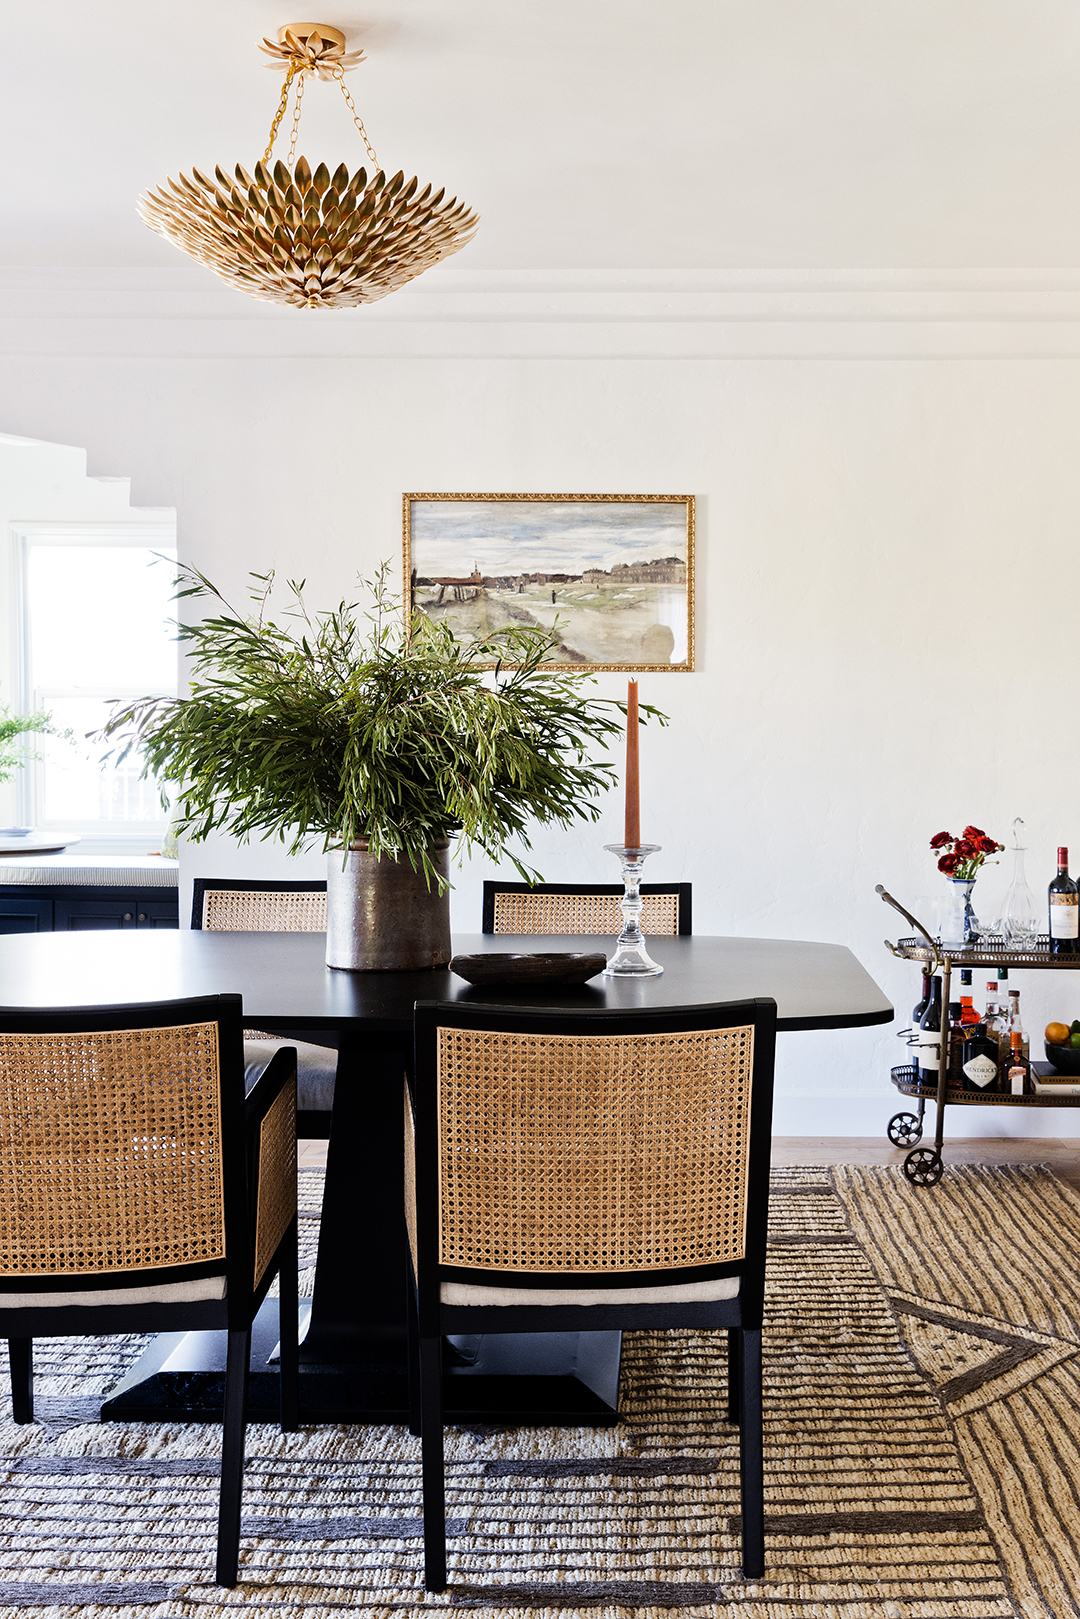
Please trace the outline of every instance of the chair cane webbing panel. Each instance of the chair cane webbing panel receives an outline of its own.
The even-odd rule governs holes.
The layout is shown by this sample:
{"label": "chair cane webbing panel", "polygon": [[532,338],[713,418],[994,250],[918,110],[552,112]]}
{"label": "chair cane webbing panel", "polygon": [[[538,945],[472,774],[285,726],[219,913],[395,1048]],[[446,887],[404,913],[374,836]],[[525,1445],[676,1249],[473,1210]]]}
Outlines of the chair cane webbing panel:
{"label": "chair cane webbing panel", "polygon": [[231,931],[281,931],[318,932],[326,930],[326,893],[318,891],[206,889],[203,896],[203,929]]}
{"label": "chair cane webbing panel", "polygon": [[285,1084],[260,1123],[258,1185],[253,1286],[257,1288],[297,1210],[296,1083],[294,1079]]}
{"label": "chair cane webbing panel", "polygon": [[[496,893],[494,897],[494,932],[522,935],[596,935],[617,937],[623,928],[619,895],[595,895],[537,891]],[[677,935],[679,924],[679,894],[642,895],[641,932],[651,936]]]}
{"label": "chair cane webbing panel", "polygon": [[0,1277],[108,1274],[225,1260],[218,1029],[214,1022],[173,1027],[90,1032],[0,1035]]}
{"label": "chair cane webbing panel", "polygon": [[571,1036],[444,1028],[438,1030],[438,1097],[440,1176],[440,1261],[447,1266],[541,1274],[635,1273],[711,1265],[744,1258],[753,1026],[723,1029],[660,1034]]}

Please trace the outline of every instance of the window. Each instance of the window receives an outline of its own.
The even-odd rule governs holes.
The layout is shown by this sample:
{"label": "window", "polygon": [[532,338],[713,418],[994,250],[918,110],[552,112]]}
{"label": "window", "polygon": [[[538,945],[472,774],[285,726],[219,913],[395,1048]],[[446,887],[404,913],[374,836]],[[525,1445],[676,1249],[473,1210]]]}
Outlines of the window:
{"label": "window", "polygon": [[43,830],[65,830],[108,847],[145,851],[159,843],[166,824],[156,782],[139,780],[143,761],[134,754],[121,764],[101,758],[108,745],[86,738],[108,719],[113,700],[177,692],[177,669],[173,593],[175,551],[172,525],[134,524],[129,527],[27,525],[20,534],[19,579],[20,707],[51,712],[57,727],[71,730],[74,739],[34,738],[39,759],[21,773],[21,819]]}

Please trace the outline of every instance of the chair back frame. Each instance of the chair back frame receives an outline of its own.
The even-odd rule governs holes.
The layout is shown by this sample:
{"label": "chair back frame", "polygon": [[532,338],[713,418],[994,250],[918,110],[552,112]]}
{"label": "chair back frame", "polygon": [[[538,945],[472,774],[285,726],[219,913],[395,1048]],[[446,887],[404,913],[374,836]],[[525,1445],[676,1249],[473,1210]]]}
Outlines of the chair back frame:
{"label": "chair back frame", "polygon": [[[250,1318],[252,1296],[267,1291],[273,1274],[263,1274],[257,1287],[253,1285],[255,1211],[252,1200],[256,1194],[257,1166],[249,1162],[248,1116],[251,1108],[245,1098],[241,997],[233,993],[152,1003],[48,1009],[0,1007],[0,1034],[58,1035],[161,1028],[216,1022],[218,1030],[220,1143],[225,1250],[224,1263],[213,1267],[214,1274],[225,1274],[225,1299],[176,1304],[57,1306],[49,1309],[49,1319],[63,1332],[68,1317],[84,1324],[87,1332],[109,1330],[92,1324],[91,1317],[115,1315],[129,1323],[134,1313],[175,1325],[178,1312],[220,1327]],[[0,1281],[0,1336],[17,1335],[20,1317],[36,1318],[39,1333],[43,1306],[21,1310],[4,1308],[4,1292],[62,1292],[138,1286],[180,1280],[203,1267],[167,1266],[148,1270],[68,1272],[47,1276],[12,1276]]]}
{"label": "chair back frame", "polygon": [[[776,1008],[773,1000],[759,999],[656,1011],[607,1011],[570,1014],[564,1011],[468,1006],[461,1003],[417,1003],[415,1011],[415,1064],[411,1095],[411,1122],[415,1131],[415,1232],[418,1302],[421,1336],[448,1329],[451,1308],[440,1304],[440,1282],[449,1280],[518,1288],[593,1289],[604,1286],[662,1286],[737,1274],[741,1278],[737,1315],[744,1327],[760,1326],[763,1309],[771,1135],[772,1093]],[[508,1033],[578,1036],[671,1034],[746,1026],[754,1028],[753,1079],[749,1112],[749,1143],[745,1187],[745,1252],[740,1259],[697,1267],[648,1272],[588,1270],[575,1275],[463,1269],[441,1263],[438,1062],[439,1030],[451,1028]],[[508,1332],[517,1330],[505,1306],[497,1306],[496,1317]],[[569,1305],[558,1309],[570,1321],[577,1308]],[[595,1318],[597,1306],[589,1305],[590,1320]],[[552,1331],[563,1329],[552,1318]]]}
{"label": "chair back frame", "polygon": [[[496,934],[496,904],[498,895],[511,894],[550,894],[574,896],[621,896],[624,891],[620,884],[592,884],[578,885],[566,883],[534,884],[497,880],[485,880],[483,886],[482,933]],[[678,935],[689,936],[692,932],[692,882],[679,883],[647,883],[641,885],[640,892],[643,898],[655,895],[676,895],[678,900]],[[605,937],[610,935],[600,934],[592,936]]]}
{"label": "chair back frame", "polygon": [[204,930],[205,895],[209,892],[322,893],[326,894],[327,886],[326,880],[271,880],[204,878],[195,878],[193,882],[191,928],[195,930]]}

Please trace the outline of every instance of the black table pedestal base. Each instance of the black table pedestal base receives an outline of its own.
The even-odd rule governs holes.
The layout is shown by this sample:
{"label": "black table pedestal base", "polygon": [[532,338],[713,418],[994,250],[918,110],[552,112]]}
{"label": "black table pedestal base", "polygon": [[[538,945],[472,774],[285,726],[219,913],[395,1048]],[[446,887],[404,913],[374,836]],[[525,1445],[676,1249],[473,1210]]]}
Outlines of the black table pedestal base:
{"label": "black table pedestal base", "polygon": [[[448,1353],[444,1384],[444,1413],[449,1426],[611,1426],[616,1422],[621,1333],[609,1332],[488,1335],[471,1343],[465,1360]],[[159,1335],[101,1407],[101,1421],[184,1422],[222,1421],[226,1333],[202,1331]],[[408,1381],[405,1363],[396,1360],[338,1366],[319,1362],[300,1365],[300,1423],[406,1423],[408,1419]],[[278,1375],[273,1357],[279,1337],[277,1299],[266,1300],[253,1327],[248,1420],[275,1423],[279,1420]],[[300,1303],[305,1315],[311,1301]]]}

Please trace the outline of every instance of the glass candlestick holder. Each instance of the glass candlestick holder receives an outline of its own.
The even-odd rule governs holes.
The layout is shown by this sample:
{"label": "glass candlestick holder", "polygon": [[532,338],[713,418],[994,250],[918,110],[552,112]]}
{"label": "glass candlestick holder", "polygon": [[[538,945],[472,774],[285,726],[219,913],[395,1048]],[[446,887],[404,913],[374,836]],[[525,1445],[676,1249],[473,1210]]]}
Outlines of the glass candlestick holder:
{"label": "glass candlestick holder", "polygon": [[649,957],[640,927],[642,904],[640,892],[641,872],[644,859],[651,853],[658,852],[661,846],[645,845],[630,847],[623,845],[605,845],[605,850],[617,856],[621,863],[625,894],[620,902],[624,926],[618,938],[615,952],[604,969],[603,976],[618,977],[640,977],[661,975],[665,969]]}

